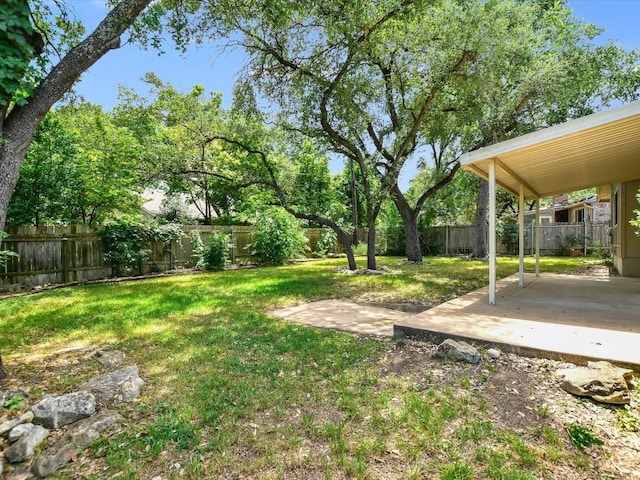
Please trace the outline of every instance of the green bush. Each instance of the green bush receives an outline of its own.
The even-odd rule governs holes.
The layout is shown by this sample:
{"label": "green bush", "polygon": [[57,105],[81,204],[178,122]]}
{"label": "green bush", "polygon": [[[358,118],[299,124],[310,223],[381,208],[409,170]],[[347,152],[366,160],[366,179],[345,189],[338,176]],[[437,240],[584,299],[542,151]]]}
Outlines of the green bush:
{"label": "green bush", "polygon": [[226,235],[221,232],[214,232],[211,237],[204,250],[203,259],[205,267],[210,270],[222,270],[229,262],[228,252],[231,247],[231,243],[229,235]]}
{"label": "green bush", "polygon": [[281,208],[272,208],[258,215],[255,225],[254,240],[250,247],[252,252],[256,256],[259,263],[280,265],[288,263],[303,254],[306,248],[307,240],[297,220]]}
{"label": "green bush", "polygon": [[178,224],[151,225],[133,221],[124,220],[119,222],[107,225],[102,232],[102,237],[104,244],[104,255],[105,261],[114,267],[117,274],[129,274],[136,269],[140,274],[142,270],[142,264],[148,261],[151,251],[150,246],[152,241],[161,244],[166,252],[170,251],[171,242],[180,240],[182,236],[182,230]]}
{"label": "green bush", "polygon": [[316,245],[314,255],[318,257],[325,257],[327,254],[336,252],[337,236],[335,232],[330,229],[326,229],[322,234],[319,240]]}
{"label": "green bush", "polygon": [[103,231],[102,236],[104,244],[104,257],[106,262],[113,266],[117,274],[127,274],[136,268],[140,273],[142,264],[148,260],[151,251],[148,247],[150,242],[151,232],[151,228],[147,225],[136,223],[122,222],[107,225]]}
{"label": "green bush", "polygon": [[192,256],[194,263],[194,267],[197,269],[201,269],[205,267],[205,263],[204,258],[205,248],[200,232],[196,230],[190,231],[190,240],[192,252]]}

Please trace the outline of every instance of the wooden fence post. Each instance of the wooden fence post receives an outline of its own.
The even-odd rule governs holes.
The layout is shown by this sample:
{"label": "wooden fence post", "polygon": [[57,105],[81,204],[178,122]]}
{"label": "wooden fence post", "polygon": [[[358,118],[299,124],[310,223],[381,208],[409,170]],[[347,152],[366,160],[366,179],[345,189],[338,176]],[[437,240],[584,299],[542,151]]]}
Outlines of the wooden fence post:
{"label": "wooden fence post", "polygon": [[60,245],[61,257],[62,275],[62,279],[63,283],[68,283],[69,276],[68,259],[67,249],[68,241],[68,237],[62,237]]}

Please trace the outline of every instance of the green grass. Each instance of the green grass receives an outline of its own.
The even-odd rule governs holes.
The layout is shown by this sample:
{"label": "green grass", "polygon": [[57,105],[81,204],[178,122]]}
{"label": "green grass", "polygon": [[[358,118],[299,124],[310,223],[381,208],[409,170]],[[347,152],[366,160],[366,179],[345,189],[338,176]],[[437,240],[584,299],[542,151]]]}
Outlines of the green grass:
{"label": "green grass", "polygon": [[[378,478],[381,462],[387,466],[388,478],[473,478],[479,471],[488,478],[535,478],[542,469],[537,450],[514,434],[493,427],[482,399],[473,391],[471,378],[458,378],[455,391],[449,388],[414,391],[406,378],[381,377],[379,361],[394,348],[391,341],[360,338],[337,332],[310,328],[273,319],[266,312],[277,307],[324,298],[436,304],[487,284],[488,263],[457,258],[427,258],[423,265],[399,265],[400,258],[381,258],[379,263],[393,269],[393,274],[381,276],[348,276],[333,273],[344,261],[330,260],[276,268],[252,269],[157,278],[141,281],[68,288],[0,301],[0,347],[7,367],[19,378],[38,379],[31,389],[32,396],[66,393],[95,373],[97,366],[90,363],[61,377],[54,368],[56,350],[110,344],[126,352],[128,363],[137,363],[146,382],[140,402],[120,408],[128,427],[93,444],[91,452],[109,473],[122,472],[119,478],[144,478],[160,474],[169,478],[213,478],[226,475],[256,478]],[[562,272],[577,267],[583,260],[572,258],[548,258],[541,263],[543,272]],[[500,258],[497,273],[501,278],[517,271],[517,258]],[[548,431],[542,438],[558,440]],[[527,269],[533,268],[533,259],[527,259]]]}

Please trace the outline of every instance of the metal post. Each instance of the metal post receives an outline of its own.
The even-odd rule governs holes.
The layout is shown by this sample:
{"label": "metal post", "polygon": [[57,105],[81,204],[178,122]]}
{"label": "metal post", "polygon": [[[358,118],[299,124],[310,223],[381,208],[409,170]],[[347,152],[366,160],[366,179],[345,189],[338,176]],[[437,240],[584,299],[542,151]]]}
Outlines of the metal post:
{"label": "metal post", "polygon": [[536,197],[536,202],[535,228],[535,251],[536,265],[535,269],[536,277],[538,277],[540,272],[540,197]]}
{"label": "metal post", "polygon": [[489,305],[495,305],[496,301],[496,195],[495,162],[492,158],[489,162],[489,248]]}
{"label": "metal post", "polygon": [[519,285],[522,289],[524,286],[524,218],[524,210],[525,206],[524,193],[524,186],[525,185],[521,184],[519,194],[519,210],[518,214],[519,234]]}

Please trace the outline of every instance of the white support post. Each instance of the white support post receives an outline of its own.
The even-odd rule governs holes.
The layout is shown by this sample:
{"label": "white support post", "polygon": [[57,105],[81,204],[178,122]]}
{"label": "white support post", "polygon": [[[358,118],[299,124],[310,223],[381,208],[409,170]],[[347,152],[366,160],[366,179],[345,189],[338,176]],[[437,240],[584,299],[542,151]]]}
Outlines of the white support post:
{"label": "white support post", "polygon": [[519,197],[518,225],[519,229],[519,284],[520,288],[524,287],[524,218],[524,210],[525,206],[524,193],[524,184],[520,184]]}
{"label": "white support post", "polygon": [[488,170],[489,182],[489,305],[495,305],[496,301],[496,187],[495,164],[495,160],[489,160],[489,172]]}
{"label": "white support post", "polygon": [[539,277],[540,271],[540,197],[537,197],[536,200],[535,229],[535,256],[536,262],[535,271],[536,277]]}

